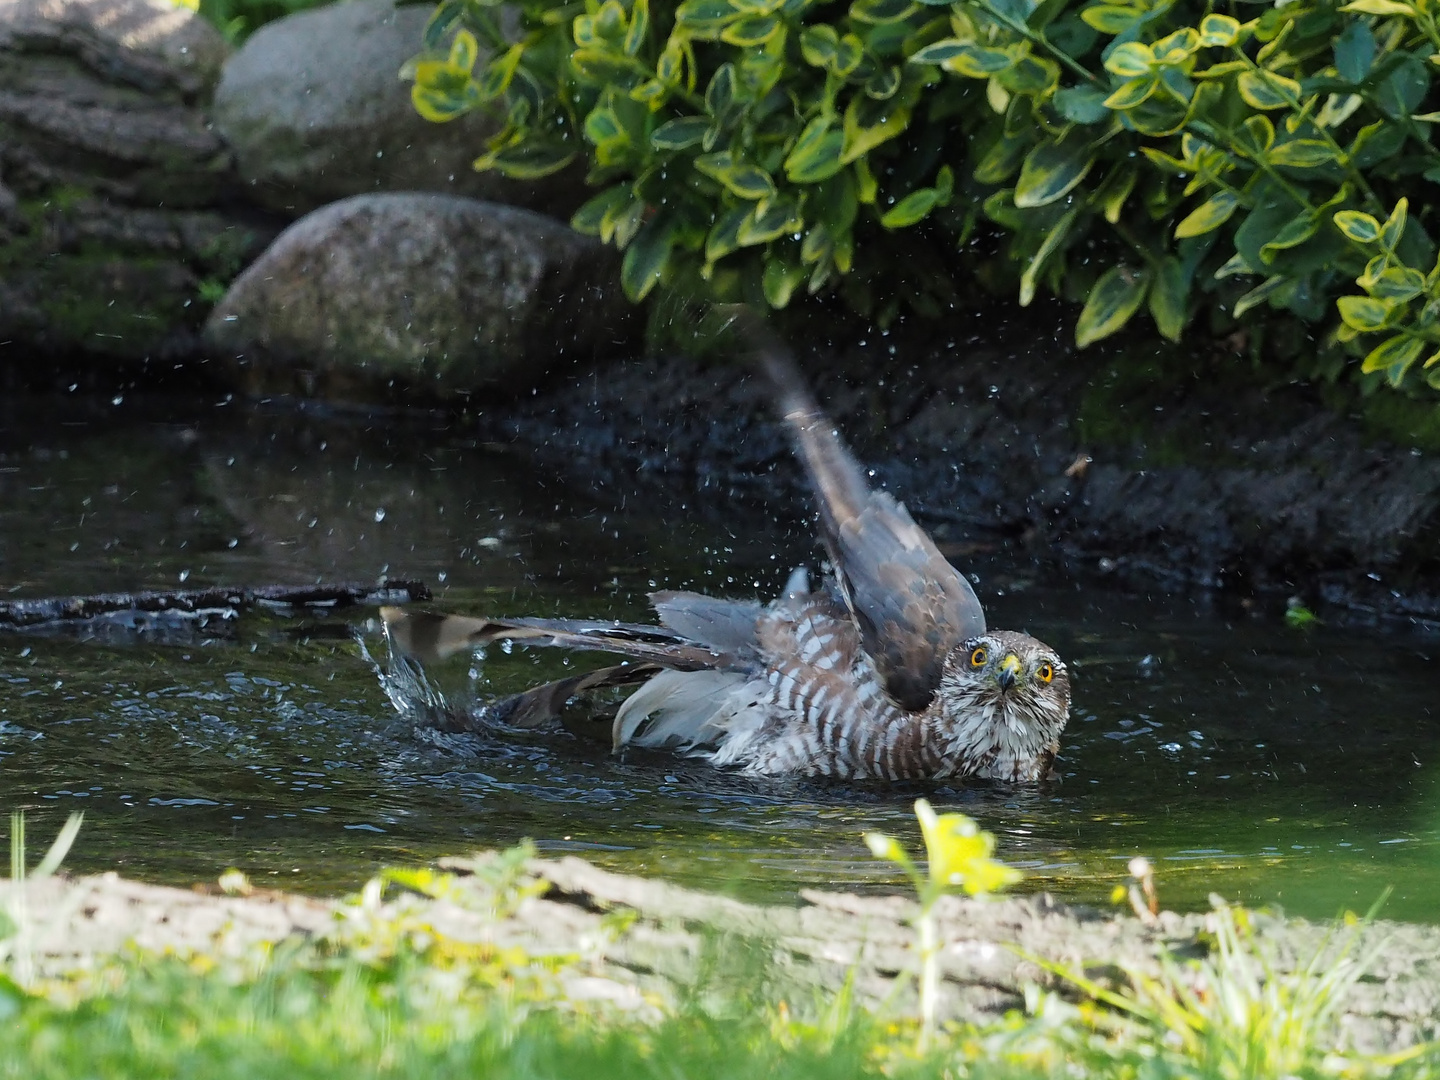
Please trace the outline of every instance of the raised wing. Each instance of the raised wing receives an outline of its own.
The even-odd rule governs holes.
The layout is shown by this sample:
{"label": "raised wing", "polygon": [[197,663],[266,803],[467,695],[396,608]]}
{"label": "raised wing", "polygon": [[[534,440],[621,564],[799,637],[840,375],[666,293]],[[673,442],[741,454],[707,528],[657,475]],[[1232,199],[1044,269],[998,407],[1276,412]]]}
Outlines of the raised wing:
{"label": "raised wing", "polygon": [[967,580],[951,566],[901,503],[884,491],[872,491],[832,424],[815,403],[788,350],[765,324],[745,308],[735,314],[742,334],[779,393],[779,408],[788,425],[816,496],[822,536],[846,603],[860,631],[862,646],[876,667],[888,696],[903,709],[916,712],[928,705],[938,687],[946,655],[960,643],[985,632],[984,612]]}

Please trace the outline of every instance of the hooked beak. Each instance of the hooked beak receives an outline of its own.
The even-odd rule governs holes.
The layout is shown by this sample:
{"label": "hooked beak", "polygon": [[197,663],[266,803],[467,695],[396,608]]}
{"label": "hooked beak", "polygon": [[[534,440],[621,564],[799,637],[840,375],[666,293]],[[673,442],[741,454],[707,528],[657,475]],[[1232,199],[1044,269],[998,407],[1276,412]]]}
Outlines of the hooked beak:
{"label": "hooked beak", "polygon": [[996,677],[1002,691],[1008,691],[1013,688],[1022,670],[1022,663],[1015,654],[1011,653],[1005,656],[1001,663]]}

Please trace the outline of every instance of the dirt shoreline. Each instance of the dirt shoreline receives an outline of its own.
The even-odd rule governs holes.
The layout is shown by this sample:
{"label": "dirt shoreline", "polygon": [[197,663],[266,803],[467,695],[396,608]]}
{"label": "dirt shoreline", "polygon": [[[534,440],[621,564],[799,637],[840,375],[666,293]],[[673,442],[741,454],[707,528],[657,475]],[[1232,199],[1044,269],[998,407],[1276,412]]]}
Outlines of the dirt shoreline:
{"label": "dirt shoreline", "polygon": [[[365,919],[383,920],[460,941],[522,947],[532,956],[563,955],[579,959],[566,967],[562,992],[577,999],[599,999],[642,1012],[729,973],[750,978],[763,971],[768,991],[802,1010],[851,981],[858,1001],[869,1008],[915,1013],[913,901],[804,890],[799,906],[757,905],[597,869],[577,858],[530,861],[525,873],[547,887],[498,918],[493,913],[496,895],[485,870],[490,855],[441,863],[456,879],[442,900],[396,891],[357,902],[327,901],[260,889],[237,896],[143,884],[111,875],[31,881],[23,886],[30,916],[25,934],[30,961],[42,979],[93,971],[124,950],[164,954],[237,956],[262,943],[343,938],[342,925]],[[1022,1006],[1027,983],[1066,990],[1034,960],[1052,961],[1114,983],[1125,969],[1154,972],[1161,952],[1192,956],[1204,951],[1208,916],[1164,913],[1150,926],[1131,916],[1068,906],[1045,896],[976,900],[945,897],[937,909],[942,945],[941,1017],[984,1023]],[[1339,1020],[1348,1049],[1375,1053],[1401,1050],[1440,1036],[1440,927],[1376,922],[1355,929],[1356,941],[1311,923],[1254,913],[1256,947],[1282,972],[1305,964],[1320,950],[1367,958],[1365,977],[1346,991]],[[0,902],[13,909],[16,886],[0,882]]]}
{"label": "dirt shoreline", "polygon": [[[1216,590],[1282,610],[1290,597],[1352,623],[1402,622],[1440,629],[1440,446],[1424,449],[1429,423],[1440,436],[1440,411],[1430,406],[1430,419],[1387,435],[1372,414],[1388,404],[1383,392],[1343,413],[1310,382],[1261,383],[1236,356],[1163,360],[1147,368],[1132,357],[1077,352],[1039,316],[1040,329],[1005,321],[924,346],[876,335],[805,359],[817,392],[861,457],[948,546],[1000,547],[1078,575],[1121,576],[1143,586]],[[520,402],[482,407],[474,418],[482,438],[506,444],[586,486],[644,482],[701,493],[719,490],[766,501],[803,498],[801,477],[769,408],[768,389],[737,362],[700,363],[672,357],[575,368]],[[1007,351],[1011,334],[1027,344],[1023,359]]]}

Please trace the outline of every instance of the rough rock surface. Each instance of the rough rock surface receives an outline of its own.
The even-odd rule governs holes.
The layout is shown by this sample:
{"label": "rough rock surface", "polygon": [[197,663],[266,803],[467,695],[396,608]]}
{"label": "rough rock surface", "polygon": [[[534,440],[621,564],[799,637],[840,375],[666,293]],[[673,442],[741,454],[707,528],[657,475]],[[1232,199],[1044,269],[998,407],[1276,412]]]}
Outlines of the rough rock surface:
{"label": "rough rock surface", "polygon": [[0,252],[0,337],[17,357],[27,345],[52,355],[94,355],[135,359],[178,354],[194,348],[202,281],[229,276],[274,233],[265,220],[222,208],[234,181],[229,152],[208,124],[202,109],[227,50],[219,33],[193,13],[163,0],[0,0],[0,235],[9,234]]}
{"label": "rough rock surface", "polygon": [[444,194],[397,193],[354,197],[325,207],[294,224],[238,279],[207,321],[206,333],[216,350],[261,373],[273,390],[273,368],[292,373],[299,389],[342,397],[368,386],[400,385],[443,393],[534,382],[548,363],[622,352],[635,344],[636,315],[621,293],[615,252],[551,219],[523,210]]}
{"label": "rough rock surface", "polygon": [[411,105],[410,84],[397,76],[402,65],[420,51],[422,30],[432,10],[432,5],[396,7],[392,0],[347,0],[291,16],[261,27],[227,64],[214,102],[215,125],[235,153],[251,199],[294,217],[346,196],[385,190],[438,191],[542,209],[567,217],[587,196],[577,170],[535,182],[509,181],[495,172],[475,173],[471,164],[501,125],[500,117],[478,111],[442,125],[423,120]]}
{"label": "rough rock surface", "polygon": [[[819,355],[809,364],[817,391],[858,453],[947,546],[1005,545],[1044,559],[1060,558],[1075,573],[1125,574],[1143,582],[1278,593],[1275,604],[1297,594],[1306,602],[1343,604],[1358,621],[1394,616],[1440,624],[1440,447],[1407,446],[1405,431],[1382,430],[1373,414],[1346,414],[1329,406],[1311,384],[1256,385],[1245,361],[1221,357],[1169,357],[1151,383],[1132,357],[1118,362],[1096,351],[1078,354],[1027,316],[1010,321],[999,310],[969,327],[958,317],[956,338],[921,348],[912,343],[897,365],[894,339],[874,334],[858,343],[828,340],[826,326],[792,328],[790,338]],[[604,479],[607,470],[686,488],[754,491],[770,504],[782,489],[801,497],[804,483],[770,407],[765,384],[739,364],[705,366],[669,358],[579,371],[538,395],[479,418],[483,437],[522,445],[533,458]],[[1400,402],[1380,392],[1366,406],[1378,410]],[[1429,439],[1440,435],[1432,404]]]}
{"label": "rough rock surface", "polygon": [[[599,870],[575,858],[530,863],[529,873],[550,885],[544,895],[523,900],[510,916],[496,919],[480,858],[442,863],[458,875],[457,888],[437,902],[411,895],[371,901],[370,914],[383,920],[406,914],[452,940],[523,947],[533,955],[569,955],[587,958],[562,984],[571,995],[599,996],[641,1009],[646,998],[671,999],[701,978],[765,975],[772,991],[802,1010],[818,991],[831,996],[849,982],[860,1005],[914,1015],[915,905],[909,899],[804,891],[801,906],[761,906]],[[1203,953],[1208,916],[1163,913],[1151,924],[1058,903],[1043,896],[985,901],[943,897],[936,908],[941,950],[940,1016],[984,1023],[1022,1005],[1027,983],[1066,988],[1033,961],[1039,958],[1108,982],[1127,970],[1156,974],[1162,949],[1181,956]],[[263,890],[248,896],[216,896],[131,882],[111,874],[69,881],[53,878],[27,883],[29,952],[42,975],[91,969],[131,943],[156,953],[240,955],[255,945],[290,938],[343,937],[342,923],[355,907]],[[1430,927],[1380,922],[1361,927],[1352,942],[1317,925],[1257,913],[1255,945],[1278,972],[1294,971],[1319,953],[1337,960],[1343,948],[1366,961],[1365,977],[1343,993],[1339,1015],[1342,1037],[1350,1048],[1369,1053],[1401,1050],[1440,1035],[1440,931]],[[0,901],[10,900],[14,885],[0,881]],[[606,917],[617,910],[635,913],[630,921]]]}

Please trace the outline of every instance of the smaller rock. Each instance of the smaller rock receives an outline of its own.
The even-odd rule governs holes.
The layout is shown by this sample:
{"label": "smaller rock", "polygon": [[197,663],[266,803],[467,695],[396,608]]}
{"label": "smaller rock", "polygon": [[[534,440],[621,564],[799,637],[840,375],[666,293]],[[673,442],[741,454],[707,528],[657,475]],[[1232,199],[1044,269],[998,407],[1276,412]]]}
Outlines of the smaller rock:
{"label": "smaller rock", "polygon": [[532,182],[511,181],[494,172],[476,173],[472,164],[504,122],[502,116],[481,110],[440,125],[420,118],[410,100],[411,83],[399,78],[400,67],[421,51],[422,32],[433,8],[428,4],[396,7],[394,0],[346,0],[276,20],[259,29],[227,64],[213,104],[216,128],[235,152],[242,177],[251,185],[251,199],[272,210],[297,216],[335,200],[356,194],[404,190],[434,191],[521,205],[567,217],[587,196],[578,166],[556,176]]}
{"label": "smaller rock", "polygon": [[640,320],[621,292],[617,253],[555,221],[529,211],[453,196],[417,193],[357,196],[318,210],[291,226],[234,283],[205,326],[207,341],[252,372],[251,387],[278,368],[296,376],[292,387],[307,393],[368,396],[377,387],[414,388],[445,395],[481,388],[517,389],[534,385],[548,367],[559,361],[633,349]]}
{"label": "smaller rock", "polygon": [[[76,54],[103,81],[127,84],[151,92],[161,88],[176,88],[191,96],[205,92],[216,84],[230,49],[218,31],[194,11],[168,0],[0,0],[0,49],[37,55],[53,52]],[[37,73],[43,68],[32,60]]]}

